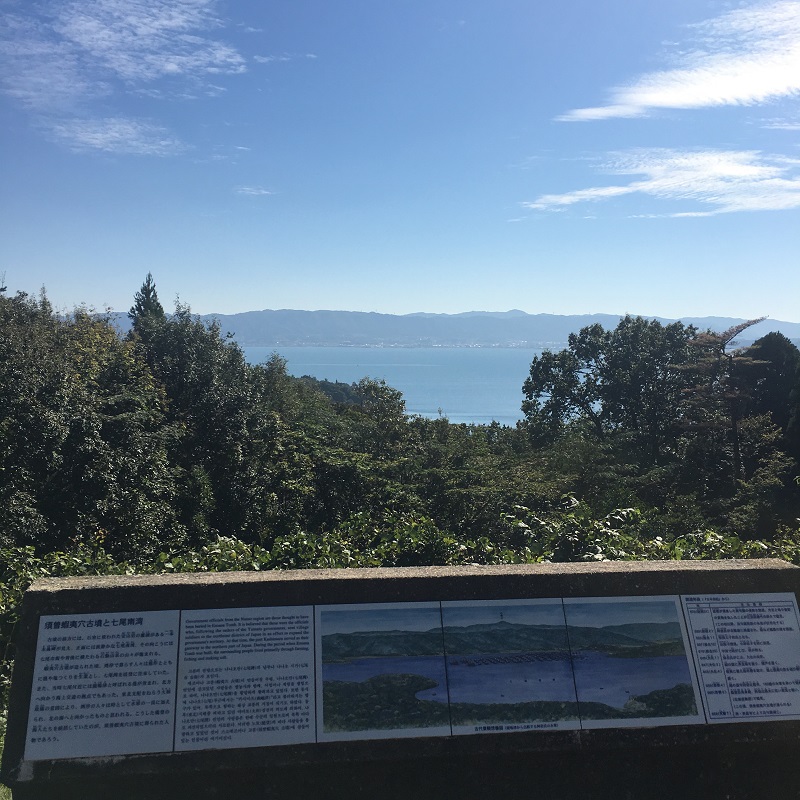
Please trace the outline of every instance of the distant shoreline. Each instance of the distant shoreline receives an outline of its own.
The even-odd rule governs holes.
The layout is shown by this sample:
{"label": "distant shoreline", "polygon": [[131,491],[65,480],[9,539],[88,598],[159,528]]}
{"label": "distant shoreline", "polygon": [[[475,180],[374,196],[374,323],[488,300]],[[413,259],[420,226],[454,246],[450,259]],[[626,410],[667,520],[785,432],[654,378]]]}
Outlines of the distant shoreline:
{"label": "distant shoreline", "polygon": [[[609,314],[569,315],[480,312],[461,314],[420,314],[400,315],[339,311],[303,311],[282,309],[255,311],[228,315],[218,314],[200,315],[200,319],[209,324],[216,322],[223,336],[231,336],[239,346],[272,348],[331,347],[375,349],[564,349],[570,335],[589,325],[600,325],[607,330],[615,329],[622,316]],[[794,342],[800,344],[800,323],[766,319],[747,330],[747,341],[742,340],[737,344],[744,346],[773,331],[781,333]],[[736,317],[685,317],[680,321],[699,330],[724,331],[744,321]],[[130,321],[124,312],[112,312],[111,319],[123,334],[129,329]],[[645,316],[666,325],[679,320]]]}
{"label": "distant shoreline", "polygon": [[440,349],[500,349],[537,350],[567,347],[568,341],[561,341],[557,342],[514,343],[480,344],[412,344],[390,343],[357,344],[345,343],[328,343],[324,342],[296,344],[279,342],[262,345],[254,344],[243,344],[242,347],[267,349],[272,348],[337,348],[360,349],[407,349],[411,350]]}

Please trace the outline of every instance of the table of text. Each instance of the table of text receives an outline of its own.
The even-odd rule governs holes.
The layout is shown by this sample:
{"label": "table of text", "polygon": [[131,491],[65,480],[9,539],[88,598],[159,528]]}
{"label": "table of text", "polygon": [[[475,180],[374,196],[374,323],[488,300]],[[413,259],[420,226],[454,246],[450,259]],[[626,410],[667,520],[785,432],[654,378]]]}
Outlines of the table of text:
{"label": "table of text", "polygon": [[754,594],[746,595],[691,596],[683,599],[708,720],[712,722],[743,721],[750,719],[800,718],[800,625],[796,600],[793,594]]}

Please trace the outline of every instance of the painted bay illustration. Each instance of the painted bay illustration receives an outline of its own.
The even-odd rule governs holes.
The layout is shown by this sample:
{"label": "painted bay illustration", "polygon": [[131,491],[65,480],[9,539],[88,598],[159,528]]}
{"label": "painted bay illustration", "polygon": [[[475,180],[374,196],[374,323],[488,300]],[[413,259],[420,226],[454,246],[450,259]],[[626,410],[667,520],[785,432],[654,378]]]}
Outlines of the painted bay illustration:
{"label": "painted bay illustration", "polygon": [[697,689],[688,659],[685,635],[675,598],[612,598],[574,601],[561,599],[451,602],[379,604],[322,608],[318,619],[323,737],[348,738],[455,734],[540,729],[670,724],[701,721]]}
{"label": "painted bay illustration", "polygon": [[594,600],[565,600],[565,611],[578,699],[583,727],[606,727],[635,724],[665,724],[673,722],[700,722],[699,705],[676,598],[666,598],[639,600],[632,598],[606,598]]}
{"label": "painted bay illustration", "polygon": [[321,664],[323,699],[323,734],[346,734],[352,732],[364,732],[364,738],[383,735],[449,735],[451,731],[447,698],[447,686],[439,603],[423,604],[398,604],[322,609],[320,616],[322,657]]}
{"label": "painted bay illustration", "polygon": [[577,728],[580,723],[562,603],[559,599],[538,601],[459,602],[442,604],[443,635],[446,653],[451,716],[454,733],[521,730],[534,727]]}
{"label": "painted bay illustration", "polygon": [[323,733],[405,729],[438,729],[447,726],[447,733],[470,733],[485,729],[517,730],[537,726],[576,728],[580,726],[562,604],[560,600],[444,603],[440,614],[438,603],[427,608],[371,607],[323,610],[321,616],[323,707]]}

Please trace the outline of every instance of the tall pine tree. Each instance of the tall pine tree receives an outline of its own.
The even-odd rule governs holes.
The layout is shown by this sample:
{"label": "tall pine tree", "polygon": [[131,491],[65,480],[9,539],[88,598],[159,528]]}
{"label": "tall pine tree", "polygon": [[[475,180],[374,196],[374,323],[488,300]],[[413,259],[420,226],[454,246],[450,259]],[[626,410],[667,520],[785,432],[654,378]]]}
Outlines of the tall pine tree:
{"label": "tall pine tree", "polygon": [[149,271],[145,280],[140,289],[134,296],[134,305],[129,309],[128,316],[133,324],[134,329],[137,329],[142,320],[146,318],[161,320],[165,319],[165,312],[158,298],[156,287],[152,274]]}

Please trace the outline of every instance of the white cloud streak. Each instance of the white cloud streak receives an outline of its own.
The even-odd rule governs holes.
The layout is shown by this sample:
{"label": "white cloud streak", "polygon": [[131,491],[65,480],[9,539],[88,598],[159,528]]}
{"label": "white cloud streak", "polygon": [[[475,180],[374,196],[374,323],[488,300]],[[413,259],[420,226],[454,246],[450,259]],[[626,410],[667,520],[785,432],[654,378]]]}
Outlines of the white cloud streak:
{"label": "white cloud streak", "polygon": [[788,120],[773,119],[764,122],[761,126],[767,129],[780,130],[786,130],[793,131],[800,130],[800,121],[794,120]]}
{"label": "white cloud streak", "polygon": [[266,196],[275,194],[271,191],[260,187],[241,186],[236,188],[236,193],[247,196]]}
{"label": "white cloud streak", "polygon": [[283,54],[271,55],[267,56],[257,55],[253,56],[253,60],[259,63],[264,64],[278,62],[286,62],[298,59],[316,59],[318,55],[311,53],[307,53],[300,55],[296,55],[284,53]]}
{"label": "white cloud streak", "polygon": [[201,34],[222,24],[214,14],[215,0],[74,0],[70,2],[50,1],[38,6],[30,5],[28,14],[5,14],[0,27],[0,89],[34,114],[39,125],[52,131],[59,139],[108,152],[166,155],[180,149],[173,137],[147,121],[93,115],[92,103],[101,97],[108,106],[118,91],[158,97],[168,94],[162,85],[173,86],[178,81],[196,87],[194,94],[180,88],[178,97],[219,94],[223,89],[207,80],[212,76],[245,72],[245,60],[232,46]]}
{"label": "white cloud streak", "polygon": [[695,37],[692,47],[674,68],[645,74],[626,86],[617,87],[610,92],[610,102],[600,107],[574,109],[559,117],[558,121],[589,121],[613,118],[646,116],[653,109],[692,109],[725,106],[748,106],[800,95],[800,2],[796,0],[779,0],[738,9],[693,26]]}
{"label": "white cloud streak", "polygon": [[560,194],[546,194],[521,205],[535,211],[559,211],[580,203],[595,202],[628,195],[639,195],[662,201],[684,201],[698,204],[700,208],[662,214],[639,214],[635,216],[666,216],[675,217],[706,216],[745,211],[800,209],[800,160],[762,154],[756,151],[729,151],[713,150],[690,152],[662,149],[645,149],[616,155],[604,166],[607,173],[618,175],[636,175],[644,177],[620,185],[593,187]]}
{"label": "white cloud streak", "polygon": [[37,25],[34,21],[17,16],[5,15],[0,28],[0,85],[4,93],[17,99],[27,110],[37,113],[54,113],[69,112],[84,102],[110,93],[110,87],[103,79],[89,75],[79,53],[45,26]]}
{"label": "white cloud streak", "polygon": [[109,153],[137,155],[164,156],[180,152],[186,148],[165,129],[155,124],[124,118],[105,118],[103,119],[77,119],[54,122],[51,129],[53,134],[72,149],[78,151],[98,150]]}
{"label": "white cloud streak", "polygon": [[208,74],[244,72],[244,58],[227,44],[198,36],[193,32],[220,25],[212,13],[213,5],[207,0],[97,0],[93,2],[80,1],[66,4],[60,11],[53,27],[56,32],[97,66],[107,69],[123,81],[133,84],[150,81],[167,76],[184,76],[195,78]]}
{"label": "white cloud streak", "polygon": [[282,55],[277,55],[265,56],[257,55],[253,56],[253,60],[259,63],[263,64],[277,62],[285,62],[290,61],[292,57],[283,53]]}

